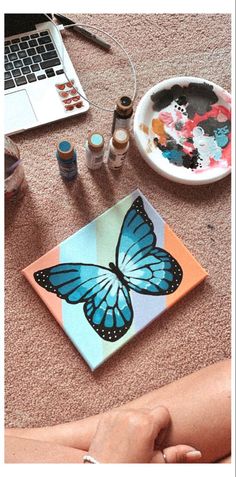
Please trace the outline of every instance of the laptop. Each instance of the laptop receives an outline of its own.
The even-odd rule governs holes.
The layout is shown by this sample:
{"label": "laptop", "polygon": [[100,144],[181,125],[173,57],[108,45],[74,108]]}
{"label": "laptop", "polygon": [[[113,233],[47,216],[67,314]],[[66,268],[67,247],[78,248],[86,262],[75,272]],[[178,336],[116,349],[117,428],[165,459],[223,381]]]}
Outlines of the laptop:
{"label": "laptop", "polygon": [[84,91],[69,56],[61,39],[60,33],[45,14],[5,14],[5,48],[4,63],[5,67],[4,78],[5,118],[4,132],[8,135],[19,133],[32,128],[86,112],[89,108],[89,103],[79,95],[78,91],[86,98]]}

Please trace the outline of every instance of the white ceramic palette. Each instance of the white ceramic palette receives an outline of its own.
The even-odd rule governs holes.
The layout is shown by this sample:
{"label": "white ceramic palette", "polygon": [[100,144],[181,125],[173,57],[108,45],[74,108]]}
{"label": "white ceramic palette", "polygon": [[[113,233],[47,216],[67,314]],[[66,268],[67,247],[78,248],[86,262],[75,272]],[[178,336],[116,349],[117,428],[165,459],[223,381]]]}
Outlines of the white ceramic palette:
{"label": "white ceramic palette", "polygon": [[229,93],[219,86],[202,78],[190,77],[176,77],[164,81],[151,88],[143,97],[139,103],[134,117],[134,132],[136,143],[143,158],[156,172],[176,182],[194,185],[206,184],[219,180],[228,175],[231,171],[231,97]]}

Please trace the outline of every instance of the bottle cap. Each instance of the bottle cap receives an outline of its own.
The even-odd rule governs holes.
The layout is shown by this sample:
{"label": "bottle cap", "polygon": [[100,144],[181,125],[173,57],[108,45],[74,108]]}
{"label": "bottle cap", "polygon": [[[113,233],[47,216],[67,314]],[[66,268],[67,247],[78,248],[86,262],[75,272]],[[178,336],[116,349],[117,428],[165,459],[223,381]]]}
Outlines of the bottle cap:
{"label": "bottle cap", "polygon": [[118,99],[117,104],[118,109],[123,112],[125,113],[129,113],[132,109],[132,101],[130,97],[126,96],[122,96],[122,97]]}
{"label": "bottle cap", "polygon": [[116,129],[113,134],[112,140],[113,146],[119,149],[125,148],[124,147],[128,144],[129,140],[129,134],[127,130],[122,128],[118,129]]}
{"label": "bottle cap", "polygon": [[93,132],[95,133],[91,133],[88,137],[88,144],[89,148],[95,151],[97,151],[102,149],[104,145],[104,139],[103,135],[98,132]]}
{"label": "bottle cap", "polygon": [[58,154],[61,159],[70,159],[72,158],[74,153],[74,149],[72,145],[68,141],[64,140],[59,143],[57,149]]}

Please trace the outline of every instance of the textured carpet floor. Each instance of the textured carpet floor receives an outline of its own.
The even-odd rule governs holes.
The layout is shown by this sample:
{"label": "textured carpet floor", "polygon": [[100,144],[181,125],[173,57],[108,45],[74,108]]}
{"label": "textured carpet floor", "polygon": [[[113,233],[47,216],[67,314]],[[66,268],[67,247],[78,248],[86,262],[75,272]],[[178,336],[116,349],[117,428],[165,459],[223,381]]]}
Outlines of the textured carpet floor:
{"label": "textured carpet floor", "polygon": [[[84,417],[130,400],[211,363],[230,356],[230,177],[212,185],[196,188],[175,184],[155,174],[142,159],[133,140],[128,161],[120,174],[114,174],[106,169],[92,173],[86,168],[83,147],[88,131],[99,128],[109,138],[112,115],[92,107],[86,116],[69,119],[17,135],[13,138],[19,146],[24,163],[29,189],[23,200],[6,210],[5,259],[6,274],[5,317],[5,383],[6,425],[11,426],[40,426]],[[122,349],[93,374],[39,298],[20,273],[22,269],[135,189],[140,188],[209,274],[209,278]],[[75,19],[104,29],[115,36],[128,50],[136,66],[138,78],[137,102],[149,88],[158,82],[171,76],[184,75],[200,76],[213,81],[230,91],[230,15],[130,15],[70,15]],[[81,79],[85,88],[87,83],[92,99],[105,106],[104,94],[111,98],[109,106],[114,103],[121,84],[130,85],[123,61],[106,65],[107,86],[102,88],[103,79],[101,63],[105,53],[68,33],[66,43],[71,35],[69,51],[74,62],[80,61]],[[56,143],[63,138],[68,138],[77,148],[80,166],[80,176],[76,183],[67,186],[60,180],[55,154]],[[77,46],[81,41],[81,57]]]}

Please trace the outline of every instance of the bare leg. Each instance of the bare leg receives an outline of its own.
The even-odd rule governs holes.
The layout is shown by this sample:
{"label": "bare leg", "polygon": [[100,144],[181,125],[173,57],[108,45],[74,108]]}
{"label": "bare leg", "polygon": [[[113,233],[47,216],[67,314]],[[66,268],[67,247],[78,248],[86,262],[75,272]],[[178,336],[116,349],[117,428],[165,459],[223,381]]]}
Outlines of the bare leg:
{"label": "bare leg", "polygon": [[[190,445],[201,451],[203,456],[202,462],[214,462],[230,454],[230,359],[205,368],[126,404],[124,407],[133,409],[141,407],[152,408],[158,405],[165,405],[171,414],[172,424],[162,443],[162,448],[183,443]],[[26,429],[6,429],[6,436],[16,436],[57,443],[62,445],[79,449],[88,449],[99,419],[99,414],[79,421],[44,428]]]}
{"label": "bare leg", "polygon": [[54,443],[19,437],[11,436],[6,436],[5,441],[5,463],[82,463],[82,458],[85,452],[74,448],[64,446]]}

